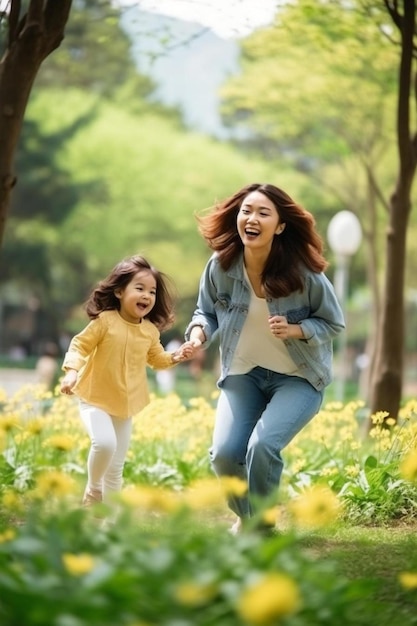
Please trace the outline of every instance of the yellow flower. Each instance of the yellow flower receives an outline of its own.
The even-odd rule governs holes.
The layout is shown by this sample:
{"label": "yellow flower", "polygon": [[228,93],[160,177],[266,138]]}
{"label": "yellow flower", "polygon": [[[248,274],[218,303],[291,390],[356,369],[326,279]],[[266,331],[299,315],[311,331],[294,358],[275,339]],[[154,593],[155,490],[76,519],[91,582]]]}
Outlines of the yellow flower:
{"label": "yellow flower", "polygon": [[53,435],[45,440],[42,447],[51,447],[57,450],[62,451],[71,451],[74,447],[74,441],[72,437],[64,435]]}
{"label": "yellow flower", "polygon": [[387,417],[389,416],[389,413],[385,411],[379,411],[372,415],[371,416],[371,420],[373,424],[378,425],[382,425]]}
{"label": "yellow flower", "polygon": [[248,490],[248,485],[246,481],[237,477],[229,476],[225,476],[220,479],[222,488],[226,496],[232,496],[241,497],[245,496]]}
{"label": "yellow flower", "polygon": [[36,418],[28,421],[26,427],[30,434],[37,435],[41,433],[41,432],[45,427],[45,420],[40,418]]}
{"label": "yellow flower", "polygon": [[68,475],[62,472],[56,471],[47,471],[38,475],[36,482],[36,487],[34,491],[34,495],[39,498],[43,498],[47,499],[53,497],[61,497],[73,493],[75,485],[74,480]]}
{"label": "yellow flower", "polygon": [[4,532],[0,533],[0,543],[2,543],[13,540],[16,535],[16,533],[14,529],[6,529]]}
{"label": "yellow flower", "polygon": [[123,490],[120,495],[120,500],[128,506],[132,508],[137,508],[146,511],[170,512],[178,508],[178,504],[174,494],[167,490],[158,487],[146,486],[135,486]]}
{"label": "yellow flower", "polygon": [[321,476],[326,477],[330,477],[335,475],[338,474],[339,471],[337,467],[325,467],[321,470],[320,474]]}
{"label": "yellow flower", "polygon": [[238,614],[245,620],[251,624],[260,625],[275,624],[279,618],[294,612],[298,609],[301,603],[301,599],[299,589],[294,580],[287,575],[272,572],[267,574],[257,581],[245,589],[238,600],[237,609]]}
{"label": "yellow flower", "polygon": [[11,489],[7,489],[3,494],[1,499],[3,506],[7,509],[11,511],[17,512],[23,510],[22,502],[19,494]]}
{"label": "yellow flower", "polygon": [[279,515],[279,508],[276,506],[267,509],[263,511],[261,516],[262,520],[266,525],[270,526],[274,526],[277,522]]}
{"label": "yellow flower", "polygon": [[13,440],[16,445],[16,446],[20,446],[30,439],[30,435],[31,434],[26,431],[24,431],[24,432],[16,434]]}
{"label": "yellow flower", "polygon": [[2,497],[1,498],[1,504],[8,509],[12,509],[17,506],[20,501],[20,498],[17,492],[18,491],[13,491],[13,489],[6,489],[3,493]]}
{"label": "yellow flower", "polygon": [[217,592],[215,585],[211,584],[198,583],[191,581],[187,582],[183,582],[176,586],[174,593],[177,602],[185,606],[194,607],[205,605],[212,601]]}
{"label": "yellow flower", "polygon": [[77,554],[67,553],[62,554],[62,560],[67,571],[69,573],[74,576],[81,576],[86,574],[90,572],[94,567],[95,563],[94,558],[90,555],[85,553]]}
{"label": "yellow flower", "polygon": [[185,505],[190,508],[196,510],[209,508],[214,508],[218,506],[223,506],[224,502],[224,496],[221,489],[219,481],[217,478],[209,478],[196,481],[190,485],[190,487],[183,495],[182,499]]}
{"label": "yellow flower", "polygon": [[321,527],[334,522],[338,517],[341,507],[340,502],[335,494],[327,487],[314,486],[300,496],[290,504],[289,509],[293,514],[297,523],[302,526]]}
{"label": "yellow flower", "polygon": [[405,456],[401,463],[400,467],[400,471],[403,477],[411,481],[417,481],[417,449],[414,449]]}
{"label": "yellow flower", "polygon": [[344,467],[346,475],[346,476],[354,478],[358,476],[360,473],[360,466],[358,465],[348,465]]}
{"label": "yellow flower", "polygon": [[7,433],[11,432],[12,430],[20,426],[20,420],[17,414],[11,414],[0,417],[0,431]]}
{"label": "yellow flower", "polygon": [[413,416],[417,414],[417,399],[412,399],[408,401],[404,407],[400,409],[399,413],[399,417],[405,421],[409,421]]}
{"label": "yellow flower", "polygon": [[417,589],[417,572],[403,572],[399,574],[399,580],[401,585],[406,589]]}
{"label": "yellow flower", "polygon": [[293,464],[293,465],[291,469],[292,473],[296,474],[302,471],[306,466],[306,460],[304,459],[297,459]]}

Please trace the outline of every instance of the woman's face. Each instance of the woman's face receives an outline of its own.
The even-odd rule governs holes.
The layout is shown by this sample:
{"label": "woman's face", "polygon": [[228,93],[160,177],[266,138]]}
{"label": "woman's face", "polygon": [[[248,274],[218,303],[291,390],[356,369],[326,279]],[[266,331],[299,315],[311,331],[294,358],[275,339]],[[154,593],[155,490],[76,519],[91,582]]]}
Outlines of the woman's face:
{"label": "woman's face", "polygon": [[279,234],[285,229],[285,223],[281,223],[279,215],[274,204],[269,198],[259,191],[253,191],[244,198],[237,216],[237,230],[244,246],[248,248],[259,249],[270,249],[274,236]]}

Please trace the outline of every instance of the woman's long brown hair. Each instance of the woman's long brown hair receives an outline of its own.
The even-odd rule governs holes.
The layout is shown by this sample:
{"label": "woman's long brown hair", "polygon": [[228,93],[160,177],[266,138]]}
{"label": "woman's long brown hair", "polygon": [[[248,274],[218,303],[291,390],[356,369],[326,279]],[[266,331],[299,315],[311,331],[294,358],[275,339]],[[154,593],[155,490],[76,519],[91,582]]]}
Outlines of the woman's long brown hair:
{"label": "woman's long brown hair", "polygon": [[204,214],[197,215],[200,232],[210,248],[218,253],[220,265],[226,272],[237,259],[243,250],[243,245],[237,230],[237,216],[244,198],[253,191],[257,191],[265,195],[275,206],[281,222],[287,224],[281,234],[275,236],[270,253],[262,274],[262,282],[266,292],[271,297],[279,297],[286,296],[295,291],[302,291],[304,286],[300,267],[304,266],[316,273],[324,271],[329,266],[323,255],[323,240],[317,231],[314,217],[281,189],[271,184],[254,183],[244,187],[230,197],[209,208]]}

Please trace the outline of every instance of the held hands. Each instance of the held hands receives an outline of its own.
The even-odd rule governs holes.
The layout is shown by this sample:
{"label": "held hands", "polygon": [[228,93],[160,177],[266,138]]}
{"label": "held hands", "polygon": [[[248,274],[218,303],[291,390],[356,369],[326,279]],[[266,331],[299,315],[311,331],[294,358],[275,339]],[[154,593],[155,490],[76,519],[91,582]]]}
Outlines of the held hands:
{"label": "held hands", "polygon": [[202,328],[198,325],[193,327],[189,341],[186,342],[181,345],[176,352],[172,353],[172,359],[174,363],[192,359],[196,357],[206,339],[205,335]]}
{"label": "held hands", "polygon": [[192,343],[189,341],[183,343],[176,351],[172,353],[172,361],[175,363],[179,363],[193,358],[194,354],[194,348]]}
{"label": "held hands", "polygon": [[195,358],[201,347],[203,343],[199,338],[191,337],[190,340],[182,344],[172,355],[172,359],[174,363],[177,363]]}
{"label": "held hands", "polygon": [[60,389],[62,394],[72,395],[72,389],[75,385],[77,381],[78,377],[78,372],[75,370],[67,370],[66,374],[62,380]]}

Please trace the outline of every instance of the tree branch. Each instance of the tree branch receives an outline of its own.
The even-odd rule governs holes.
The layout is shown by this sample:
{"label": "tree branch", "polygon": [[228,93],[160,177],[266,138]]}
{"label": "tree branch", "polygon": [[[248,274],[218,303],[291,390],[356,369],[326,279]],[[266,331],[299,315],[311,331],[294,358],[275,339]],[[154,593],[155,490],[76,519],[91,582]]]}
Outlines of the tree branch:
{"label": "tree branch", "polygon": [[384,0],[384,3],[389,14],[393,22],[401,32],[402,28],[402,17],[399,12],[398,8],[398,4],[397,0]]}
{"label": "tree branch", "polygon": [[373,191],[388,215],[390,210],[389,204],[385,198],[380,187],[377,182],[372,167],[368,163],[364,162],[364,166],[367,172],[368,180]]}
{"label": "tree branch", "polygon": [[44,12],[44,19],[46,35],[46,43],[44,51],[44,57],[48,56],[52,51],[59,47],[64,37],[64,32],[69,16],[72,4],[72,0],[61,0],[58,2],[55,0],[47,0]]}
{"label": "tree branch", "polygon": [[18,25],[21,8],[21,0],[11,0],[9,17],[8,32],[8,47],[10,47],[15,39],[17,35],[18,29]]}
{"label": "tree branch", "polygon": [[29,24],[33,22],[43,22],[43,16],[44,0],[30,0],[29,6],[27,12],[27,21]]}

